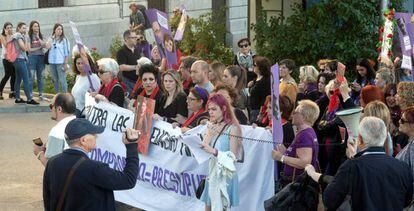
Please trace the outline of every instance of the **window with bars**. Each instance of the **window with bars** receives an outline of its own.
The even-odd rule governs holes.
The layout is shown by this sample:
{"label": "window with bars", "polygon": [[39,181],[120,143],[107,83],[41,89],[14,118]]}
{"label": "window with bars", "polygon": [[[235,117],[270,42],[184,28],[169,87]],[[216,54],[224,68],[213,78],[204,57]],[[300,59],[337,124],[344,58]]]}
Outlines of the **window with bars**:
{"label": "window with bars", "polygon": [[59,7],[63,7],[64,5],[64,0],[38,0],[39,9],[40,8],[44,8]]}

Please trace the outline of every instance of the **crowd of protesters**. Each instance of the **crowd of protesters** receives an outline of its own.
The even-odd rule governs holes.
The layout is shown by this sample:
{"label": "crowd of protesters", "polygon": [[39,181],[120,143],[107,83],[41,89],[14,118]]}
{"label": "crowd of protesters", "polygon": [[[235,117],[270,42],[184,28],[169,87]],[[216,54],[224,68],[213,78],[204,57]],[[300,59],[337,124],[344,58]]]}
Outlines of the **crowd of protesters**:
{"label": "crowd of protesters", "polygon": [[[355,67],[347,67],[335,59],[321,59],[316,67],[309,65],[296,67],[295,61],[288,59],[273,61],[252,51],[250,39],[244,38],[238,41],[238,50],[231,65],[226,65],[219,62],[210,63],[200,58],[182,55],[178,59],[178,65],[168,68],[167,61],[160,56],[159,47],[150,45],[150,51],[142,47],[146,37],[141,30],[147,24],[142,12],[132,4],[131,28],[123,33],[124,44],[117,54],[116,59],[106,58],[95,61],[88,55],[88,63],[92,71],[88,77],[78,53],[73,56],[73,70],[76,75],[76,81],[71,96],[57,94],[51,105],[57,121],[65,119],[64,125],[59,125],[60,132],[74,116],[82,118],[85,105],[85,93],[89,92],[98,101],[106,101],[125,108],[136,104],[137,95],[155,100],[154,119],[171,123],[175,127],[179,127],[183,133],[199,125],[207,124],[208,128],[202,149],[216,156],[221,151],[228,151],[236,155],[240,153],[241,139],[222,136],[221,131],[240,137],[240,124],[266,127],[272,132],[271,76],[271,65],[277,62],[279,66],[279,103],[284,137],[283,142],[273,150],[271,159],[278,161],[281,174],[276,182],[278,191],[305,172],[323,184],[329,194],[324,194],[324,200],[329,208],[336,209],[347,193],[347,189],[337,190],[351,184],[344,171],[352,167],[349,160],[357,160],[365,156],[384,155],[388,158],[372,159],[379,165],[393,166],[392,171],[400,184],[387,183],[389,197],[383,194],[363,195],[351,205],[355,208],[378,210],[380,205],[389,208],[389,203],[395,203],[398,208],[408,206],[411,200],[414,165],[414,145],[414,84],[407,72],[400,68],[401,62],[397,59],[393,62],[383,58],[375,60],[365,58],[357,61]],[[3,66],[6,74],[0,84],[0,100],[5,83],[11,78],[11,89],[10,98],[15,98],[15,103],[39,104],[32,98],[33,82],[36,75],[40,100],[43,100],[44,72],[45,65],[49,63],[56,93],[68,93],[66,78],[71,48],[61,24],[55,24],[50,37],[42,35],[39,22],[31,21],[27,34],[26,23],[18,23],[15,32],[11,23],[5,22],[1,36]],[[349,142],[344,123],[336,115],[337,111],[356,107],[363,107],[360,135],[354,145]],[[34,153],[43,164],[69,146],[59,137],[53,137],[57,144],[48,143],[50,148],[34,147]],[[382,185],[372,177],[367,161],[362,159],[358,165],[358,185]],[[239,198],[237,174],[228,181],[229,206],[237,206]],[[6,60],[6,46],[12,41],[19,54],[14,62]],[[351,82],[337,76],[345,72],[356,70],[356,79]],[[211,201],[205,188],[201,198],[209,208]],[[401,198],[393,194],[395,188],[402,188],[401,183],[406,185]],[[387,168],[374,166],[378,175],[389,173]],[[23,81],[26,100],[20,97],[20,82]],[[351,193],[370,194],[360,186]],[[72,98],[70,109],[64,101]],[[342,198],[333,198],[335,193]],[[299,75],[298,81],[292,75]]]}

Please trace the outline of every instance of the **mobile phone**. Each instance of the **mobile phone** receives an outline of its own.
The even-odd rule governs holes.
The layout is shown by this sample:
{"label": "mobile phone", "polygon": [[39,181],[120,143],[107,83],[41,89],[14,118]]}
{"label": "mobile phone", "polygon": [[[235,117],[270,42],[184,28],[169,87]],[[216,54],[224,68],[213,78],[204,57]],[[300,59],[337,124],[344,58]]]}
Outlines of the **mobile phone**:
{"label": "mobile phone", "polygon": [[38,146],[43,146],[43,143],[40,137],[38,138],[33,139],[33,143]]}

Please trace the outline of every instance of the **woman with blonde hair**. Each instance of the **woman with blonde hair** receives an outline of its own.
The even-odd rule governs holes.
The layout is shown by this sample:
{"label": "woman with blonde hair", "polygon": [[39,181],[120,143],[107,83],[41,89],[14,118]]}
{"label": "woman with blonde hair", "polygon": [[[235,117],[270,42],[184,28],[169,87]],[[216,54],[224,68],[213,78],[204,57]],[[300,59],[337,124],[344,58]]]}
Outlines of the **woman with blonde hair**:
{"label": "woman with blonde hair", "polygon": [[317,104],[309,100],[301,100],[292,115],[292,124],[296,126],[298,131],[293,141],[287,150],[283,144],[279,144],[275,150],[272,151],[272,159],[278,161],[284,164],[283,176],[280,181],[280,185],[284,186],[291,182],[294,177],[302,174],[307,164],[311,164],[316,168],[319,148],[316,134],[312,126],[319,116],[319,108]]}
{"label": "woman with blonde hair", "polygon": [[384,142],[384,147],[387,155],[392,156],[393,154],[393,144],[390,132],[390,127],[391,119],[390,112],[388,108],[385,103],[382,102],[377,100],[369,103],[365,106],[364,111],[364,117],[371,116],[377,117],[383,120],[385,124],[387,127],[387,139],[385,143]]}
{"label": "woman with blonde hair", "polygon": [[216,86],[219,84],[217,83],[222,83],[222,77],[224,70],[226,67],[223,63],[219,62],[212,62],[214,63],[210,64],[209,73],[208,75],[209,79],[214,86]]}
{"label": "woman with blonde hair", "polygon": [[395,96],[396,103],[399,105],[402,111],[406,110],[408,107],[413,106],[414,106],[414,82],[399,82],[397,86],[397,93]]}
{"label": "woman with blonde hair", "polygon": [[306,66],[301,66],[299,69],[299,76],[300,82],[298,86],[298,94],[296,100],[299,101],[304,99],[308,99],[314,101],[316,101],[319,97],[318,87],[318,83],[317,82],[319,73],[317,69],[313,66],[312,65],[308,65]]}
{"label": "woman with blonde hair", "polygon": [[182,84],[180,78],[180,76],[178,72],[174,70],[168,70],[162,74],[162,82],[161,87],[165,93],[161,100],[159,105],[161,108],[158,113],[153,116],[156,119],[163,120],[168,122],[173,123],[176,118],[186,119],[188,115],[187,102],[187,96],[183,90]]}

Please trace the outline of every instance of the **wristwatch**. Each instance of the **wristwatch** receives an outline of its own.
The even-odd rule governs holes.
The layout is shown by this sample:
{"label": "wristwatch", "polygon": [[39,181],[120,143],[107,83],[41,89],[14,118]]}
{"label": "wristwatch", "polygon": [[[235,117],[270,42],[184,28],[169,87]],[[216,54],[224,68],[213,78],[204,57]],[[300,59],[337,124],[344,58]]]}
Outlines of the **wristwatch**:
{"label": "wristwatch", "polygon": [[285,155],[282,155],[280,160],[282,164],[283,162],[284,164],[284,161]]}

